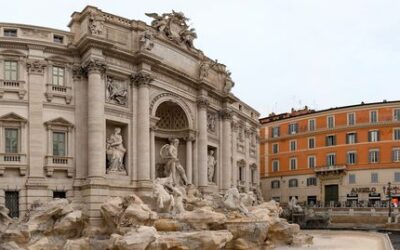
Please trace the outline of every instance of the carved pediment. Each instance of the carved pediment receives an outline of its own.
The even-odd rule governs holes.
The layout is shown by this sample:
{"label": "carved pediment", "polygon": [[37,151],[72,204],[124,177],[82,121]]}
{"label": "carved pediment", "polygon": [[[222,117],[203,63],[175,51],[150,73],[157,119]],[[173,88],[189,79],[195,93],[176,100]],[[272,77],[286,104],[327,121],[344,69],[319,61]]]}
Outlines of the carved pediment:
{"label": "carved pediment", "polygon": [[0,117],[0,121],[3,122],[19,122],[26,123],[27,121],[28,120],[24,118],[13,112],[6,114]]}
{"label": "carved pediment", "polygon": [[71,128],[75,126],[74,125],[68,121],[61,117],[57,118],[56,118],[46,122],[45,123],[46,126],[58,126]]}

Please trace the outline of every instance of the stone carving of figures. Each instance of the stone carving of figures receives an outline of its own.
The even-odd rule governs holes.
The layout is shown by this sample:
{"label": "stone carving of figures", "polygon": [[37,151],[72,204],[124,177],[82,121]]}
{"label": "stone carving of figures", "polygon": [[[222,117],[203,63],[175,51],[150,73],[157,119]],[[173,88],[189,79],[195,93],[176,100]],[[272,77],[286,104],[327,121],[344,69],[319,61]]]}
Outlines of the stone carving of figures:
{"label": "stone carving of figures", "polygon": [[297,199],[294,197],[292,197],[288,205],[289,205],[289,210],[296,212],[302,212],[303,210],[301,206],[297,204]]}
{"label": "stone carving of figures", "polygon": [[126,173],[126,170],[124,166],[123,160],[126,150],[123,145],[123,140],[121,134],[121,128],[116,128],[114,129],[114,133],[108,138],[107,139],[106,144],[107,148],[106,152],[107,160],[108,160],[107,173]]}
{"label": "stone carving of figures", "polygon": [[166,212],[168,213],[172,211],[175,205],[174,197],[165,190],[164,185],[160,183],[156,180],[153,184],[153,195],[156,199],[156,204],[158,212]]}
{"label": "stone carving of figures", "polygon": [[112,102],[121,105],[126,105],[127,101],[127,92],[128,94],[127,88],[126,88],[121,84],[119,84],[116,82],[110,77],[108,77],[107,80],[106,95],[106,99],[108,102]]}
{"label": "stone carving of figures", "polygon": [[189,184],[184,169],[180,163],[178,157],[178,152],[179,140],[177,139],[172,139],[170,144],[166,144],[161,148],[160,153],[161,159],[165,160],[167,161],[165,165],[166,170],[168,171],[170,176],[171,176],[173,185],[185,185]]}
{"label": "stone carving of figures", "polygon": [[193,40],[197,38],[197,33],[196,35],[195,30],[196,29],[192,28],[189,30],[186,29],[182,31],[181,30],[180,34],[182,41],[184,44],[191,48],[193,47]]}
{"label": "stone carving of figures", "polygon": [[105,18],[100,15],[94,14],[96,13],[91,13],[89,19],[89,29],[92,35],[102,35],[104,31],[104,22]]}
{"label": "stone carving of figures", "polygon": [[148,50],[150,51],[154,46],[153,38],[153,34],[148,30],[145,30],[140,39],[140,49],[143,50]]}
{"label": "stone carving of figures", "polygon": [[246,206],[252,206],[256,204],[256,198],[255,194],[251,191],[250,191],[246,193],[242,193],[240,194],[241,196],[241,202]]}
{"label": "stone carving of figures", "polygon": [[215,167],[217,162],[214,156],[215,152],[214,150],[209,150],[208,157],[208,182],[210,183],[214,183],[214,179]]}
{"label": "stone carving of figures", "polygon": [[255,195],[257,200],[257,204],[260,204],[264,202],[264,199],[263,199],[261,191],[259,186],[257,184],[257,186],[253,188],[253,192]]}
{"label": "stone carving of figures", "polygon": [[237,188],[235,187],[233,187],[227,190],[223,199],[223,202],[225,209],[233,211],[238,211],[246,215],[248,214],[248,210],[245,206],[241,200],[241,196]]}
{"label": "stone carving of figures", "polygon": [[205,61],[201,62],[199,70],[199,78],[202,80],[208,77],[210,69],[215,67],[218,63],[216,59],[216,61],[203,60]]}
{"label": "stone carving of figures", "polygon": [[168,21],[166,18],[168,15],[169,14],[164,14],[161,16],[156,13],[145,13],[145,15],[149,17],[154,18],[154,19],[151,23],[152,27],[154,27],[157,31],[161,32],[165,32],[164,31],[167,25]]}
{"label": "stone carving of figures", "polygon": [[207,113],[207,127],[209,131],[214,132],[215,132],[216,128],[216,115],[213,113]]}

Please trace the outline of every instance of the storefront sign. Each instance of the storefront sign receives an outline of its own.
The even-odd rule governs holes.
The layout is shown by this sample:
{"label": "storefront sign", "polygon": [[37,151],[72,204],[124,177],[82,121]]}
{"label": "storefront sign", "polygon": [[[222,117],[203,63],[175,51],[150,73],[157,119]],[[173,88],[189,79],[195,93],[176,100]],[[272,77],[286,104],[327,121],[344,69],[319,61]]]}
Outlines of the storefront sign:
{"label": "storefront sign", "polygon": [[351,193],[374,193],[376,192],[376,188],[374,187],[363,187],[361,188],[352,188]]}

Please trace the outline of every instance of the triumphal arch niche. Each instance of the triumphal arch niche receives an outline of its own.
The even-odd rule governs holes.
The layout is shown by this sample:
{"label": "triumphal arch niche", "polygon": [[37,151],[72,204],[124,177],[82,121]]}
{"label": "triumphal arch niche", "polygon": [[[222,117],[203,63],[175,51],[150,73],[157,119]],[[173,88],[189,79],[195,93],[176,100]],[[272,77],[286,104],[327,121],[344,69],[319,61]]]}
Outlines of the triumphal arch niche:
{"label": "triumphal arch niche", "polygon": [[[104,12],[96,7],[88,6],[80,12],[73,13],[69,24],[70,32],[26,25],[0,24],[0,117],[5,117],[0,129],[1,143],[6,141],[11,145],[0,145],[0,204],[10,197],[28,197],[18,204],[13,204],[23,212],[30,206],[34,199],[46,200],[53,196],[64,196],[86,206],[91,218],[100,217],[99,205],[110,196],[124,196],[133,192],[145,198],[151,198],[153,181],[159,177],[163,177],[172,167],[184,184],[194,184],[203,192],[223,192],[234,186],[245,193],[259,186],[258,171],[258,113],[231,93],[235,83],[225,65],[209,58],[200,50],[195,47],[196,31],[188,25],[188,19],[183,13],[174,11],[162,14],[146,13],[152,20],[150,25],[138,20],[131,20]],[[8,117],[16,117],[23,122],[8,121]],[[171,157],[177,158],[172,165]]]}

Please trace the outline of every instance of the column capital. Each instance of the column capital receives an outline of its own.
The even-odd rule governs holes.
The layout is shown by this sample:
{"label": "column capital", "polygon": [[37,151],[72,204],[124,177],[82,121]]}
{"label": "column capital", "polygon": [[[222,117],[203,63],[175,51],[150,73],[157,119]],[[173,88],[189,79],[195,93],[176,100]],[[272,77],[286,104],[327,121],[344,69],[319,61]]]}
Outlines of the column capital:
{"label": "column capital", "polygon": [[207,108],[209,106],[209,102],[208,98],[204,96],[200,96],[199,98],[198,96],[197,103],[197,104],[199,108]]}
{"label": "column capital", "polygon": [[29,74],[34,74],[43,75],[44,73],[45,67],[46,69],[47,63],[44,61],[38,60],[34,60],[32,61],[27,61],[26,64],[27,70]]}
{"label": "column capital", "polygon": [[193,133],[191,133],[185,137],[184,140],[187,142],[191,142],[195,140],[195,134]]}
{"label": "column capital", "polygon": [[78,65],[74,65],[72,68],[72,72],[73,80],[78,80],[83,79],[81,78],[85,75],[84,68],[83,70],[82,66]]}
{"label": "column capital", "polygon": [[106,66],[105,62],[98,60],[94,59],[90,59],[90,60],[83,64],[82,69],[83,67],[84,72],[85,72],[88,74],[92,72],[99,73],[103,75],[104,74],[106,70]]}
{"label": "column capital", "polygon": [[134,84],[139,87],[148,87],[150,83],[154,80],[154,76],[148,72],[140,71],[139,72],[133,73],[130,78],[131,78],[131,83]]}
{"label": "column capital", "polygon": [[231,120],[232,118],[232,112],[231,110],[226,108],[227,109],[223,109],[219,111],[219,115],[222,120]]}

